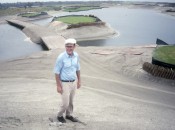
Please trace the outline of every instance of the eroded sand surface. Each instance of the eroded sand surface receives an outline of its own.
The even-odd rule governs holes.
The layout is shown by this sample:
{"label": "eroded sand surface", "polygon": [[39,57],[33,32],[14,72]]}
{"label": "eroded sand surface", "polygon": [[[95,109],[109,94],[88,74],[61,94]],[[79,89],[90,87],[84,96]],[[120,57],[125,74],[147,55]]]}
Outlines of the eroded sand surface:
{"label": "eroded sand surface", "polygon": [[147,130],[145,129],[154,130],[160,129],[167,130],[174,130],[175,114],[175,92],[175,81],[156,78],[144,72],[141,68],[143,62],[146,61],[151,62],[151,54],[154,47],[151,46],[147,47],[79,47],[75,50],[80,54],[81,64],[82,88],[76,92],[74,115],[87,124],[86,126],[80,123],[73,123],[68,121],[67,123],[60,126],[50,125],[49,117],[55,117],[57,112],[60,100],[60,96],[56,91],[53,69],[57,55],[65,49],[60,49],[49,51],[45,51],[13,61],[0,64],[0,104],[0,129],[5,130],[27,130],[31,129],[36,130],[56,130],[60,129],[73,130],[78,130],[82,129],[87,130],[105,130],[109,129],[114,130],[125,130],[123,129],[132,130]]}

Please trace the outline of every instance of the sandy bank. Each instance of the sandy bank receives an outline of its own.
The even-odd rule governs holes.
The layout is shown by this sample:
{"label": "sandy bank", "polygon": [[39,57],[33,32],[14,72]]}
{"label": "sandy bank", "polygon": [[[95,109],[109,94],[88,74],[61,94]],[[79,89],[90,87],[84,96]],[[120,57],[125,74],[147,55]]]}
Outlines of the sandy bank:
{"label": "sandy bank", "polygon": [[53,21],[55,22],[49,23],[51,24],[47,27],[53,30],[58,34],[66,38],[71,37],[75,38],[78,41],[94,40],[97,39],[104,39],[115,36],[118,36],[118,33],[111,27],[110,26],[110,25],[106,23],[103,25],[96,25],[84,26],[76,28],[67,29],[67,27],[68,25],[64,23],[57,21]]}
{"label": "sandy bank", "polygon": [[[30,56],[0,64],[0,97],[1,108],[0,115],[0,127],[4,130],[10,130],[37,129],[37,130],[60,129],[83,129],[87,130],[90,129],[95,130],[98,128],[103,130],[110,127],[113,130],[119,127],[121,128],[140,129],[138,128],[141,119],[136,116],[131,118],[128,114],[138,115],[141,111],[148,116],[142,116],[144,120],[149,120],[146,118],[152,118],[156,116],[155,113],[160,113],[160,118],[157,116],[160,122],[164,124],[160,128],[165,128],[165,130],[169,130],[175,124],[171,118],[175,113],[171,112],[171,116],[169,116],[168,111],[174,108],[173,103],[174,101],[164,102],[164,98],[168,98],[168,95],[160,100],[156,95],[157,93],[161,95],[168,94],[171,96],[175,96],[175,88],[174,90],[175,81],[156,78],[144,72],[141,67],[143,62],[146,61],[150,62],[153,46],[149,46],[147,47],[78,47],[76,50],[80,56],[82,83],[82,88],[77,93],[77,97],[75,103],[75,116],[78,116],[81,121],[87,123],[87,127],[79,123],[73,123],[69,122],[61,126],[49,126],[50,121],[47,119],[56,115],[60,99],[60,95],[56,93],[55,81],[54,78],[53,69],[57,55],[65,49],[58,49],[50,51],[44,51]],[[151,96],[147,93],[148,89],[153,97],[155,90],[155,97],[148,99]],[[160,126],[155,124],[149,129],[159,128]],[[126,121],[127,125],[119,120],[121,119]],[[163,107],[165,107],[167,111],[162,112]],[[148,112],[153,113],[149,115],[145,113]],[[135,125],[132,124],[134,119]],[[166,116],[166,118],[162,118],[162,116]],[[155,101],[148,101],[150,100],[157,100]],[[134,94],[137,92],[138,90],[138,94]],[[165,121],[161,119],[166,119]]]}
{"label": "sandy bank", "polygon": [[[175,81],[159,78],[154,77],[142,70],[142,64],[145,62],[150,62],[151,64],[152,52],[156,46],[154,45],[150,45],[148,46],[123,47],[77,47],[76,52],[80,53],[82,68],[82,73],[86,72],[87,76],[91,74],[88,69],[86,69],[87,66],[96,73],[105,76],[105,72],[103,72],[99,71],[100,67],[102,70],[102,68],[108,72],[112,73],[113,76],[120,76],[127,79],[128,78],[134,78],[132,79],[137,81],[153,82],[151,81],[158,83],[166,85],[175,86]],[[57,50],[45,51],[41,52],[25,57],[17,59],[13,61],[9,61],[2,63],[1,62],[0,68],[1,72],[0,73],[1,74],[0,78],[8,78],[23,77],[35,79],[44,78],[49,79],[53,79],[53,75],[52,71],[57,55],[61,52],[65,50],[63,49],[55,49]]]}
{"label": "sandy bank", "polygon": [[[88,124],[85,126],[79,123],[68,122],[61,126],[49,126],[50,121],[47,119],[50,117],[55,117],[60,100],[60,96],[56,93],[56,89],[53,71],[54,64],[58,54],[65,49],[58,49],[50,51],[44,51],[30,56],[0,64],[0,104],[1,102],[0,110],[0,128],[4,130],[17,130],[32,129],[43,130],[68,129],[72,130],[79,129],[89,130],[90,129],[95,130],[98,128],[104,130],[110,127],[110,129],[114,130],[117,128],[122,129],[124,128],[134,130],[140,130],[140,122],[147,121],[151,118],[151,122],[155,121],[154,116],[163,125],[156,124],[150,125],[149,129],[154,130],[154,128],[159,129],[160,127],[166,130],[170,130],[174,124],[173,117],[174,119],[175,112],[170,110],[175,109],[174,99],[175,97],[175,88],[174,90],[175,81],[156,78],[144,72],[141,67],[143,62],[146,61],[150,62],[153,46],[146,47],[78,47],[76,50],[80,56],[82,83],[82,88],[77,91],[77,95],[75,103],[75,114],[79,119]],[[142,121],[140,121],[140,116],[136,116],[143,112]],[[159,95],[164,97],[159,99]],[[146,127],[145,123],[142,127]]]}

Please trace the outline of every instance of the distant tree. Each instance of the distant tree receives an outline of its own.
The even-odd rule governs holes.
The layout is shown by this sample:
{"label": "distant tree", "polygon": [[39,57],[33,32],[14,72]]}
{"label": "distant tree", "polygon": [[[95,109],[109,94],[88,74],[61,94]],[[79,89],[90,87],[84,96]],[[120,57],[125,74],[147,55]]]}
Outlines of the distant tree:
{"label": "distant tree", "polygon": [[41,2],[39,2],[39,6],[42,7],[43,5],[43,3]]}
{"label": "distant tree", "polygon": [[27,5],[28,7],[32,7],[33,5],[33,3],[32,2],[28,2]]}

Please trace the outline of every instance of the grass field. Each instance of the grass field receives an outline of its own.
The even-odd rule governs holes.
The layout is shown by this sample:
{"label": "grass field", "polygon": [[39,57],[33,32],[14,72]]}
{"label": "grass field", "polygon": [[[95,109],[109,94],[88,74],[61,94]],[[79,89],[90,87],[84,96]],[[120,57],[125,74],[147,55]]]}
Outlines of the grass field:
{"label": "grass field", "polygon": [[57,10],[55,11],[61,10],[61,7],[59,6],[44,6],[46,7],[42,6],[44,7],[37,7],[23,8],[12,8],[4,9],[0,9],[0,16],[14,15],[26,12],[43,12],[53,10]]}
{"label": "grass field", "polygon": [[25,17],[34,17],[40,15],[40,13],[28,13],[24,14],[20,15],[20,16]]}
{"label": "grass field", "polygon": [[83,11],[95,9],[101,9],[101,7],[96,6],[92,7],[94,6],[76,6],[74,7],[66,7],[65,6],[64,11],[70,12],[74,12]]}
{"label": "grass field", "polygon": [[[62,7],[58,5],[54,5],[56,6],[48,6],[36,7],[18,8],[14,8],[0,9],[0,16],[14,15],[19,14],[25,12],[44,12],[52,10],[58,11],[62,9]],[[63,10],[63,11],[72,12],[82,11],[94,9],[99,9],[102,7],[94,6],[77,6],[73,7],[65,7]]]}
{"label": "grass field", "polygon": [[92,17],[86,16],[69,16],[65,17],[60,17],[54,20],[59,21],[69,24],[73,24],[84,23],[89,23],[97,21],[95,20],[97,19]]}
{"label": "grass field", "polygon": [[154,52],[153,53],[153,58],[155,58],[157,60],[167,63],[175,65],[175,46],[164,46],[156,48]]}

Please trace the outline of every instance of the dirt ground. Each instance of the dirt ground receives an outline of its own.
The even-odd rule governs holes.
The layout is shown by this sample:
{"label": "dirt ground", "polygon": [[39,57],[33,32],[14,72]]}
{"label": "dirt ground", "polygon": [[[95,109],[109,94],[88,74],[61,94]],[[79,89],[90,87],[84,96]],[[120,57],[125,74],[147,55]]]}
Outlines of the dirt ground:
{"label": "dirt ground", "polygon": [[[48,130],[66,129],[75,130],[83,129],[88,130],[90,129],[95,130],[100,129],[104,130],[109,129],[115,130],[116,128],[120,130],[126,129],[139,130],[141,124],[143,129],[156,129],[172,130],[175,129],[174,125],[175,107],[174,101],[175,97],[175,81],[153,77],[142,70],[142,63],[146,61],[151,62],[151,54],[154,47],[152,46],[147,46],[143,47],[77,47],[76,51],[79,53],[80,57],[82,84],[81,89],[77,90],[75,104],[74,115],[80,120],[86,124],[68,122],[65,124],[54,124],[49,121],[49,117],[55,118],[60,101],[60,96],[56,91],[56,86],[53,71],[54,64],[58,54],[65,50],[63,49],[58,49],[50,51],[45,51],[15,60],[0,64],[0,84],[1,88],[0,93],[0,129],[5,130],[23,130],[27,129]],[[143,122],[148,122],[143,124]]]}

